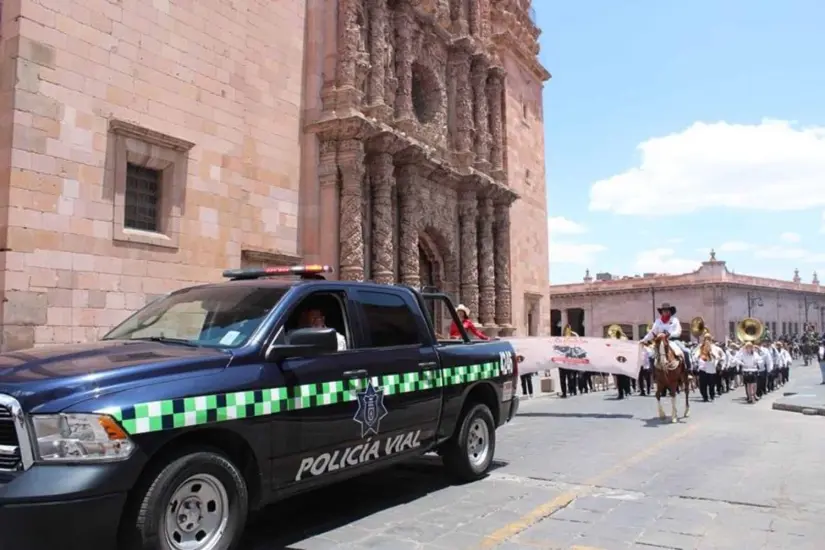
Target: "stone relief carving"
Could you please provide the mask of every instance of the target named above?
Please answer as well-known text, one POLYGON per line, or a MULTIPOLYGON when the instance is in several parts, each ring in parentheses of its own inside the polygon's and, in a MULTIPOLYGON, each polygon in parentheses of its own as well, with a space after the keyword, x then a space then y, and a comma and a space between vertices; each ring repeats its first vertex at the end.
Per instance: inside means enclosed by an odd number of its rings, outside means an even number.
POLYGON ((338 92, 338 118, 329 123, 321 140, 321 175, 324 182, 337 184, 340 190, 340 262, 342 279, 373 279, 383 282, 399 281, 416 286, 421 285, 421 250, 437 259, 439 282, 443 291, 459 295, 484 325, 508 325, 510 320, 509 219, 500 210, 509 208, 509 201, 494 204, 488 193, 494 184, 480 176, 470 176, 470 167, 503 178, 503 105, 504 73, 483 37, 490 28, 491 0, 416 0, 393 2, 382 0, 339 0, 339 52, 338 87, 350 86, 351 92, 338 92), (374 136, 389 134, 388 148, 370 147, 370 156, 365 159, 364 142, 374 136), (359 96, 367 118, 356 117, 359 96), (341 110, 342 97, 357 109, 341 110), (453 23, 439 27, 439 16, 453 23))
POLYGON ((494 218, 494 205, 491 197, 485 197, 480 200, 478 218, 479 281, 480 298, 479 313, 479 321, 485 325, 493 325, 495 321, 496 292, 495 283, 494 236, 493 230, 494 218))
POLYGON ((338 165, 341 175, 340 210, 340 235, 339 250, 340 276, 342 280, 364 280, 365 243, 364 239, 363 180, 365 173, 363 143, 357 140, 347 140, 339 144, 338 157, 338 165))
POLYGON ((420 274, 418 241, 422 218, 416 178, 417 170, 414 164, 405 164, 399 167, 397 180, 399 204, 399 274, 401 282, 416 287, 420 286, 420 274))
POLYGON ((362 93, 362 97, 366 98, 367 86, 367 78, 371 67, 369 46, 370 38, 370 28, 371 24, 366 12, 363 1, 359 0, 356 5, 355 9, 356 13, 355 19, 358 26, 358 31, 355 36, 357 37, 357 44, 355 50, 355 80, 354 87, 362 93))
POLYGON ((394 171, 393 156, 388 153, 378 153, 372 160, 370 167, 372 182, 372 258, 371 279, 381 283, 394 283, 395 274, 393 241, 393 226, 392 197, 394 189, 394 171))

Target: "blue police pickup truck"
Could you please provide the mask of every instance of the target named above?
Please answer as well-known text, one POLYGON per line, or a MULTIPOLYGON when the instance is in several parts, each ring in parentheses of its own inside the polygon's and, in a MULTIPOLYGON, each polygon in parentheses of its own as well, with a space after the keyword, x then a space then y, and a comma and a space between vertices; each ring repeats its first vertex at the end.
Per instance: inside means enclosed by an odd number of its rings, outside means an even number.
POLYGON ((458 322, 463 340, 437 340, 431 311, 458 319, 447 296, 403 286, 325 280, 325 265, 227 271, 225 282, 185 288, 148 304, 96 343, 39 348, 0 355, 0 550, 67 549, 225 550, 238 548, 249 513, 277 500, 436 450, 448 470, 464 481, 483 477, 493 462, 496 429, 517 414, 518 358, 506 341, 470 341, 458 322))

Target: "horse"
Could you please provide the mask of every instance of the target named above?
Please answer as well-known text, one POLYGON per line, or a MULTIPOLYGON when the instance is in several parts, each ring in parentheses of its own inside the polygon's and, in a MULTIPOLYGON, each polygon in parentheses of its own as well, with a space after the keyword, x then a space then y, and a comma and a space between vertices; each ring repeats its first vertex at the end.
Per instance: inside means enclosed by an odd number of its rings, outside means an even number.
POLYGON ((661 404, 661 398, 666 392, 670 391, 672 403, 671 423, 677 423, 677 410, 676 397, 680 384, 684 390, 685 396, 685 418, 689 417, 690 411, 689 397, 690 389, 690 383, 684 357, 678 357, 671 346, 666 334, 659 334, 654 341, 654 361, 656 385, 656 396, 659 418, 663 420, 666 416, 661 404))

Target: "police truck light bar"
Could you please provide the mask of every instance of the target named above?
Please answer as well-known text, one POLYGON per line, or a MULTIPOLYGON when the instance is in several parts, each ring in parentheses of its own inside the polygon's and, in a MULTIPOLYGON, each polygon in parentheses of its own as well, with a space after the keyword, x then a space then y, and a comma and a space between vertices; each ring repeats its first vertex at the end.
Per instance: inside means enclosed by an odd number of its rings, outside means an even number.
POLYGON ((323 279, 322 273, 332 273, 333 269, 327 265, 298 265, 294 266, 280 266, 261 268, 235 269, 223 271, 223 277, 235 280, 250 279, 277 276, 294 275, 310 279, 323 279))

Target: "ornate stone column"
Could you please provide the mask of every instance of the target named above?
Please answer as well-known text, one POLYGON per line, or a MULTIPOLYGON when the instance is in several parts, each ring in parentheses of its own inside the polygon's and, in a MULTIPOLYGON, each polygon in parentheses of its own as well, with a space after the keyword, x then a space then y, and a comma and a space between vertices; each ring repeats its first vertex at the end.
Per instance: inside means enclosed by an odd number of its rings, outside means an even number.
POLYGON ((478 169, 484 171, 489 170, 489 148, 490 137, 488 119, 488 100, 487 93, 488 63, 485 57, 479 56, 474 59, 472 67, 472 82, 475 128, 475 164, 478 169))
POLYGON ((495 319, 500 328, 500 336, 511 336, 514 331, 512 324, 511 293, 510 264, 510 200, 503 200, 495 205, 494 239, 495 245, 494 253, 495 257, 495 277, 496 311, 495 319))
POLYGON ((372 258, 371 271, 372 277, 376 282, 389 284, 394 282, 395 266, 393 244, 393 219, 392 198, 394 183, 394 171, 393 156, 389 153, 384 152, 374 155, 370 164, 373 199, 372 204, 372 258))
POLYGON ((358 20, 359 0, 339 0, 338 7, 338 55, 336 75, 336 84, 337 108, 349 108, 356 104, 360 93, 356 87, 356 74, 359 51, 358 51, 360 31, 358 20))
POLYGON ((465 44, 460 43, 450 52, 450 73, 454 79, 455 132, 453 146, 460 164, 466 166, 471 165, 473 155, 472 150, 473 110, 473 94, 470 83, 471 58, 465 44))
POLYGON ((496 280, 494 250, 494 235, 493 228, 495 212, 493 200, 490 196, 481 198, 478 219, 478 246, 479 254, 478 261, 480 298, 479 311, 479 321, 484 325, 485 329, 495 329, 496 297, 496 280))
POLYGON ((396 76, 398 84, 395 107, 395 118, 401 120, 412 120, 414 117, 412 99, 412 84, 413 38, 412 34, 414 21, 412 17, 407 11, 407 7, 402 6, 396 13, 397 42, 396 47, 396 76))
POLYGON ((412 164, 403 164, 399 169, 397 184, 398 189, 400 233, 399 238, 399 276, 401 283, 416 287, 421 286, 419 259, 419 237, 421 212, 415 183, 416 173, 416 166, 412 164))
POLYGON ((316 228, 319 234, 319 248, 321 263, 330 263, 338 274, 339 268, 337 261, 339 256, 340 230, 339 218, 340 214, 340 192, 338 186, 337 141, 321 141, 320 145, 319 162, 320 203, 319 219, 316 228), (323 229, 323 223, 332 223, 332 228, 328 231, 323 229))
POLYGON ((338 154, 338 167, 341 173, 340 220, 339 260, 341 280, 364 280, 364 241, 363 237, 364 225, 363 198, 363 177, 365 173, 363 143, 359 140, 347 140, 339 143, 338 154))
POLYGON ((481 37, 481 25, 480 0, 468 0, 468 25, 470 34, 475 37, 481 37))
POLYGON ((490 72, 490 76, 487 89, 489 104, 489 109, 491 125, 490 130, 491 135, 490 148, 490 155, 491 167, 494 172, 503 171, 503 104, 504 78, 503 69, 497 68, 493 68, 490 72))
POLYGON ((369 30, 370 34, 370 57, 371 65, 368 84, 368 109, 372 115, 383 120, 387 118, 393 110, 385 104, 385 93, 386 69, 388 50, 387 38, 388 16, 387 4, 386 0, 369 0, 368 6, 370 22, 369 30))
POLYGON ((479 289, 477 224, 478 210, 477 199, 475 191, 462 191, 459 198, 460 247, 460 293, 462 303, 470 308, 473 316, 477 316, 479 312, 479 289))
POLYGON ((468 12, 466 2, 466 0, 450 0, 450 13, 453 26, 453 32, 460 35, 468 33, 468 12))

